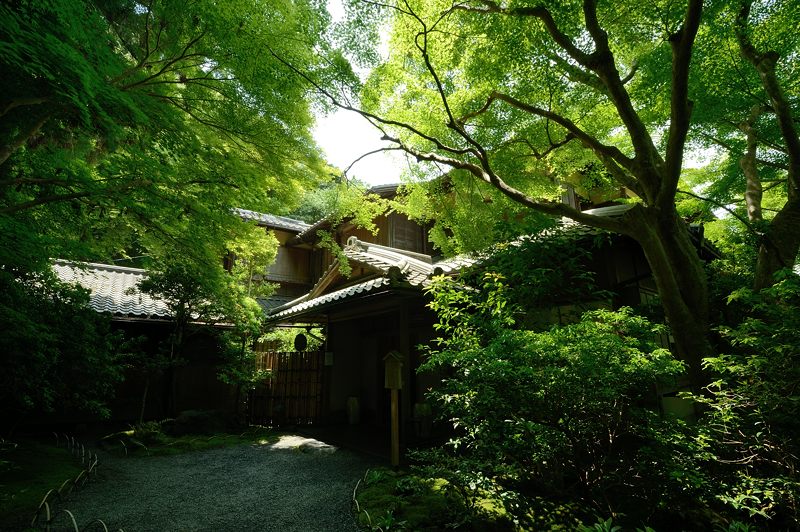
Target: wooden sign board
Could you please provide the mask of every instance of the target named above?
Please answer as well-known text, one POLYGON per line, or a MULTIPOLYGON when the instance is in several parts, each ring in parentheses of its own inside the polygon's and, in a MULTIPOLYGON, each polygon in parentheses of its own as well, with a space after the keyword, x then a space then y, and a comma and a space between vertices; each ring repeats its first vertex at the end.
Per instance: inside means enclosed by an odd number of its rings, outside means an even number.
POLYGON ((385 369, 385 388, 389 389, 398 390, 402 389, 402 374, 403 358, 401 354, 396 351, 392 351, 384 357, 385 369))

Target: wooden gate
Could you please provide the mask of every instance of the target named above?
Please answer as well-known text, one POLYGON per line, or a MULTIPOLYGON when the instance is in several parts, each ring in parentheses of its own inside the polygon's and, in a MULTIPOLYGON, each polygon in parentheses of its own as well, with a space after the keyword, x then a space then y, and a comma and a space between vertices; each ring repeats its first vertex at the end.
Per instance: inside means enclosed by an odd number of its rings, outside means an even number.
POLYGON ((260 351, 257 346, 256 351, 256 368, 266 372, 270 375, 250 393, 249 409, 250 423, 275 426, 286 425, 305 425, 317 423, 321 413, 322 399, 322 373, 324 353, 316 351, 294 352, 283 352, 268 350, 260 351))

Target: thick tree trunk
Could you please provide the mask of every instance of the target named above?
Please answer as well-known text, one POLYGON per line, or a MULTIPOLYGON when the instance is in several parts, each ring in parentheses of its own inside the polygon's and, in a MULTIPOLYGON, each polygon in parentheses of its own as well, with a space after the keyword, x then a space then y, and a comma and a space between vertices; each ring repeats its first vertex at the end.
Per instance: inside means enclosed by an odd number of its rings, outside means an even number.
POLYGON ((775 283, 774 274, 780 269, 793 267, 800 250, 800 197, 787 202, 784 206, 771 221, 765 241, 760 246, 756 268, 754 284, 754 289, 759 290, 770 286, 775 283))
POLYGON ((685 223, 674 210, 664 213, 655 209, 638 206, 630 211, 629 218, 633 227, 632 234, 641 246, 648 261, 675 344, 678 357, 687 364, 689 377, 694 392, 699 393, 708 382, 702 368, 702 359, 713 354, 709 338, 709 310, 707 281, 702 262, 685 223))

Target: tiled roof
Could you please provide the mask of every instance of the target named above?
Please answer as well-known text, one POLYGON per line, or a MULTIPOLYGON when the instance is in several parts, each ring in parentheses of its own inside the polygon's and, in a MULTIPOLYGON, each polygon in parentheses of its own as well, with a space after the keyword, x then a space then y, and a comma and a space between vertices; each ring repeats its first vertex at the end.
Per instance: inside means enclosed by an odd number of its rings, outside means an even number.
POLYGON ((457 273, 461 270, 472 266, 479 262, 480 258, 478 255, 460 255, 440 261, 434 264, 433 265, 434 274, 448 274, 457 273))
POLYGON ((244 219, 255 221, 262 225, 272 228, 281 229, 292 232, 300 233, 311 227, 308 223, 298 220, 286 217, 262 213, 238 208, 233 211, 244 219))
POLYGON ((96 312, 109 313, 118 317, 149 318, 169 318, 171 314, 165 302, 155 299, 138 291, 138 283, 147 276, 146 270, 111 265, 91 263, 75 263, 59 260, 53 266, 54 271, 61 280, 68 283, 77 283, 90 291, 90 305, 96 312))
POLYGON ((292 301, 292 297, 285 296, 271 295, 271 296, 257 299, 258 304, 260 305, 264 312, 268 312, 285 305, 291 301, 292 301))
POLYGON ((318 230, 325 228, 329 226, 331 222, 331 218, 326 216, 313 224, 307 227, 294 237, 296 242, 301 242, 306 241, 311 238, 316 236, 318 230))
POLYGON ((427 283, 433 271, 433 265, 429 262, 417 259, 397 249, 361 241, 354 237, 350 237, 347 244, 343 249, 344 254, 351 260, 370 266, 389 276, 393 267, 402 279, 414 286, 419 286, 427 283))
POLYGON ((269 315, 270 320, 278 320, 283 319, 315 309, 327 304, 342 300, 361 294, 369 292, 390 284, 389 278, 379 277, 348 287, 308 300, 303 300, 308 296, 304 296, 272 311, 269 315))
POLYGON ((398 189, 401 185, 397 183, 390 184, 376 185, 367 190, 366 194, 375 194, 381 197, 386 198, 394 197, 397 193, 398 189))

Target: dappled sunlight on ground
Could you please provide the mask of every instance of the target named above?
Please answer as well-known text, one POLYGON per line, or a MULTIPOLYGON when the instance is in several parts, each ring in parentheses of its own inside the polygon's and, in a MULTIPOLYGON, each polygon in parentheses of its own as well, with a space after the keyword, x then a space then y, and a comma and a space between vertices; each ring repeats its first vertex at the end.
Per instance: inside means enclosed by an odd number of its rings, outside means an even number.
POLYGON ((254 446, 262 447, 268 450, 297 450, 307 452, 331 453, 336 452, 338 448, 316 439, 298 435, 288 434, 279 436, 277 443, 266 440, 259 440, 254 446))

